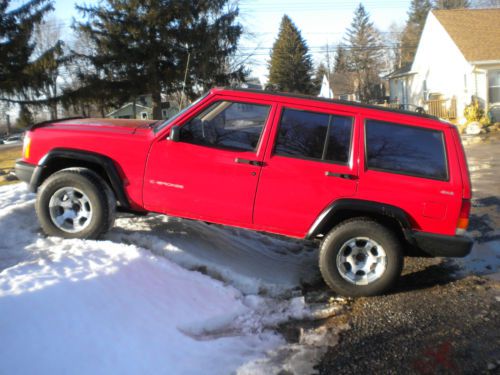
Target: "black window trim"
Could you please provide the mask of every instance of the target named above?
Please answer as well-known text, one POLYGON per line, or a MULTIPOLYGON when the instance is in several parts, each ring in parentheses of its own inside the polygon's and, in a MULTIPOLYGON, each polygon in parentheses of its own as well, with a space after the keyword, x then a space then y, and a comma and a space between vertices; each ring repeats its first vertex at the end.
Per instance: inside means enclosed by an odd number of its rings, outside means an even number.
MULTIPOLYGON (((346 114, 332 113, 331 111, 325 110, 325 112, 319 112, 315 110, 293 108, 285 105, 281 105, 281 111, 277 128, 274 141, 273 150, 271 156, 278 156, 288 158, 295 159, 318 162, 326 164, 332 164, 342 166, 346 166, 352 169, 351 160, 353 149, 353 144, 356 116, 355 114, 346 114), (329 126, 330 125, 331 117, 334 116, 343 117, 347 117, 352 119, 351 124, 351 131, 349 143, 349 151, 347 159, 347 162, 343 162, 328 160, 323 159, 324 156, 325 146, 323 146, 322 159, 302 156, 287 155, 283 155, 276 152, 277 140, 278 140, 279 132, 283 117, 284 113, 286 109, 317 114, 329 115, 329 126)), ((328 125, 327 132, 325 139, 325 144, 327 141, 327 137, 329 133, 329 127, 328 125)))
POLYGON ((271 116, 273 108, 276 104, 271 102, 266 102, 266 104, 261 103, 257 103, 249 101, 237 100, 227 98, 219 97, 214 97, 215 100, 209 102, 205 107, 201 109, 183 122, 184 123, 178 125, 181 129, 188 123, 210 107, 214 104, 220 102, 227 102, 253 105, 257 105, 270 108, 264 124, 260 135, 257 144, 253 150, 242 149, 236 147, 224 146, 208 145, 190 142, 180 139, 179 142, 186 143, 192 145, 214 149, 244 153, 257 154, 258 149, 261 144, 265 130, 271 116))
POLYGON ((364 140, 364 171, 370 170, 380 172, 402 175, 430 180, 445 182, 450 182, 449 166, 448 159, 448 155, 446 147, 445 134, 443 130, 438 129, 421 127, 412 125, 408 125, 391 121, 373 118, 364 118, 363 126, 364 140), (441 133, 441 140, 444 152, 444 157, 446 172, 446 178, 443 179, 434 177, 424 176, 417 174, 401 171, 394 171, 381 168, 374 168, 368 166, 367 137, 366 133, 367 125, 367 121, 373 121, 384 122, 394 126, 405 127, 411 127, 422 130, 427 131, 432 131, 441 133))

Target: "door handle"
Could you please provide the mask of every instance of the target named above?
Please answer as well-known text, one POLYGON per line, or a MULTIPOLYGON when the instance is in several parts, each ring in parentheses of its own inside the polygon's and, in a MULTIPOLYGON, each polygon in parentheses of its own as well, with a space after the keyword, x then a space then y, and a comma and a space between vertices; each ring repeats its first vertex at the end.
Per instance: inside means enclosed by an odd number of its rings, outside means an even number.
POLYGON ((334 173, 329 171, 325 171, 325 176, 330 177, 335 177, 347 179, 353 180, 357 179, 357 176, 355 175, 350 174, 334 173))
POLYGON ((264 163, 260 161, 251 160, 247 159, 239 158, 235 158, 235 161, 236 163, 247 164, 255 166, 264 166, 264 163))

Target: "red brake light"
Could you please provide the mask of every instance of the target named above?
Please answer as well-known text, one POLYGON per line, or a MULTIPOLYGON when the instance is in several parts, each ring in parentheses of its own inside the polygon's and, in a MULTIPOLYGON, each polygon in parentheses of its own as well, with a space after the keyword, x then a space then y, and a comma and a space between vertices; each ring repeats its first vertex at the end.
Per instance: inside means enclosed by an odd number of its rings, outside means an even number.
POLYGON ((458 221, 457 226, 457 234, 461 234, 465 233, 469 223, 469 219, 471 206, 471 202, 470 199, 463 199, 458 221))

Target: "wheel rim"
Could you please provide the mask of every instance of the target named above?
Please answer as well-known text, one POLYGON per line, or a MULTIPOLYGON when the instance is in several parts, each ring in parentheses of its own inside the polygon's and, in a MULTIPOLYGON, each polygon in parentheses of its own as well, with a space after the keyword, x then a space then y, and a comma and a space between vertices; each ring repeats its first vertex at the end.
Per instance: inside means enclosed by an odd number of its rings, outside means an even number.
POLYGON ((336 261, 337 268, 341 276, 350 283, 357 285, 367 285, 376 281, 383 275, 387 267, 387 257, 385 251, 382 246, 372 239, 365 237, 355 237, 345 242, 338 253, 336 261))
POLYGON ((52 196, 49 202, 49 210, 51 219, 54 225, 61 230, 70 233, 80 232, 89 226, 92 218, 92 206, 90 200, 87 195, 80 190, 73 187, 63 187, 55 192, 52 196))

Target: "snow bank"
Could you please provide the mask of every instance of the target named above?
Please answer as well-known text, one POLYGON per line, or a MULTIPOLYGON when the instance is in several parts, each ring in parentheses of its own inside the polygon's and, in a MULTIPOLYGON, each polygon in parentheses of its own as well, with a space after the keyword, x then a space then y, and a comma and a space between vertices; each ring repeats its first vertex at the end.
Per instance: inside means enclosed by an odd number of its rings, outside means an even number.
POLYGON ((500 281, 500 241, 494 241, 479 243, 475 243, 471 252, 467 257, 454 259, 455 263, 461 268, 463 273, 472 273, 480 275, 485 275, 500 281))
POLYGON ((0 188, 0 337, 3 343, 0 358, 1 372, 11 374, 49 373, 54 374, 136 374, 140 373, 201 374, 260 373, 276 373, 284 369, 299 374, 306 368, 311 370, 317 358, 316 332, 305 332, 301 343, 290 345, 274 331, 277 325, 291 319, 309 318, 311 313, 299 291, 301 281, 314 279, 319 276, 314 265, 317 254, 309 247, 294 241, 287 241, 246 231, 172 219, 156 215, 140 218, 121 218, 112 232, 103 241, 65 240, 40 235, 34 208, 34 196, 26 192, 25 186, 20 184, 0 188))
POLYGON ((132 219, 118 219, 114 229, 107 237, 113 241, 120 243, 132 243, 169 259, 189 269, 200 270, 215 278, 227 281, 246 294, 264 294, 272 296, 289 295, 298 290, 302 282, 312 283, 320 277, 317 265, 317 249, 300 241, 282 239, 242 229, 221 227, 200 222, 185 220, 159 215, 151 215, 132 219))

